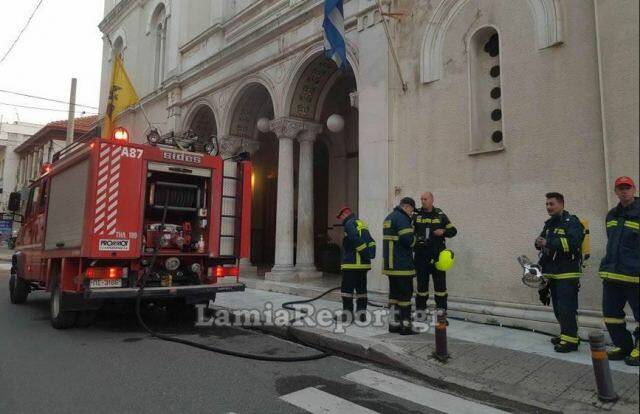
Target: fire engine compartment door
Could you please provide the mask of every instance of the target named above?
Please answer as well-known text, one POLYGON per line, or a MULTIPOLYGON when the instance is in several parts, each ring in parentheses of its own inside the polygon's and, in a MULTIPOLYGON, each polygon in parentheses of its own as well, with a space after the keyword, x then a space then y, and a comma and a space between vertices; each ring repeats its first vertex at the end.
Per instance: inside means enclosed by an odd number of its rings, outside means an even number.
POLYGON ((95 150, 96 167, 94 173, 91 198, 93 202, 89 206, 92 218, 90 223, 91 249, 90 255, 94 257, 113 258, 134 258, 139 256, 140 250, 142 204, 142 195, 144 191, 143 167, 145 148, 103 142, 95 150))
POLYGON ((85 214, 85 204, 89 171, 89 159, 87 159, 52 177, 49 195, 45 242, 45 250, 64 248, 76 248, 81 246, 83 233, 85 214))

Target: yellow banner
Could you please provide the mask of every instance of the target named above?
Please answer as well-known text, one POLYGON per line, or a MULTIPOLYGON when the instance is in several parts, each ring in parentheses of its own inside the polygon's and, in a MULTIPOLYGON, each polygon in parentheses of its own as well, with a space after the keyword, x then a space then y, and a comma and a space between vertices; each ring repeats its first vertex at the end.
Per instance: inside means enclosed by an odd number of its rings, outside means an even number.
POLYGON ((123 62, 119 53, 114 59, 114 63, 108 99, 107 107, 102 130, 102 138, 106 139, 110 138, 115 122, 116 118, 129 107, 138 103, 139 99, 131 82, 126 73, 123 62))

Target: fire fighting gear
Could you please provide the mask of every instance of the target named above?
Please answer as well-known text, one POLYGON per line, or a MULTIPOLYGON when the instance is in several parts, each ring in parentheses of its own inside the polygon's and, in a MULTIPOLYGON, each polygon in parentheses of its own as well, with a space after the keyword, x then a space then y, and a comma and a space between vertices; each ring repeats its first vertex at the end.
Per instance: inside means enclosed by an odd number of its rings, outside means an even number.
POLYGON ((413 288, 413 278, 415 271, 412 254, 412 248, 415 242, 414 231, 410 216, 398 205, 386 218, 383 223, 384 244, 383 249, 383 273, 389 277, 389 301, 390 309, 389 328, 390 332, 407 332, 411 327, 411 311, 413 288))
POLYGON ((421 208, 415 212, 413 219, 417 241, 415 248, 415 256, 414 260, 417 273, 416 310, 426 310, 429 293, 429 277, 433 276, 436 306, 442 309, 447 309, 447 301, 448 295, 446 285, 446 275, 445 271, 438 269, 436 265, 441 253, 446 249, 445 239, 453 237, 457 234, 457 230, 446 215, 441 209, 434 207, 431 211, 421 208), (433 233, 439 229, 443 230, 443 236, 437 236, 433 233))
POLYGON ((414 231, 410 216, 398 206, 387 216, 383 223, 383 229, 384 239, 383 252, 384 256, 382 273, 391 277, 402 276, 415 276, 415 269, 413 261, 412 248, 415 242, 414 231))
POLYGON ((554 348, 558 352, 568 352, 572 350, 576 350, 579 342, 577 318, 578 304, 579 280, 574 278, 568 279, 550 279, 549 286, 554 313, 560 325, 561 330, 560 343, 554 348))
MULTIPOLYGON (((539 265, 533 264, 527 256, 523 255, 517 258, 518 262, 523 268, 523 272, 522 281, 525 285, 529 287, 536 288, 540 291, 544 289, 548 284, 548 280, 543 276, 542 269, 539 265)), ((543 304, 548 305, 548 303, 543 302, 543 304)))
MULTIPOLYGON (((371 259, 375 258, 376 244, 369 232, 368 227, 365 222, 357 218, 354 214, 351 214, 343 220, 344 231, 342 264, 341 262, 342 280, 341 291, 343 306, 343 310, 353 318, 353 301, 356 300, 356 311, 361 312, 366 310, 367 300, 367 272, 371 267, 371 259)), ((342 208, 341 213, 346 210, 342 208)))
POLYGON ((629 351, 625 351, 621 348, 617 347, 613 347, 611 350, 607 351, 607 356, 609 360, 613 361, 617 361, 624 360, 627 356, 631 355, 629 351))
POLYGON ((354 298, 356 302, 356 312, 365 311, 367 307, 368 296, 367 295, 367 270, 352 270, 342 269, 342 276, 341 293, 343 305, 343 310, 348 313, 353 314, 354 310, 354 298))
MULTIPOLYGON (((631 334, 626 328, 626 324, 624 306, 628 302, 631 308, 636 321, 640 321, 640 287, 637 285, 633 285, 605 279, 603 282, 603 311, 604 321, 614 345, 621 350, 622 359, 630 353, 634 347, 634 341, 631 334)), ((637 328, 634 333, 637 342, 640 333, 637 328)))
POLYGON ((411 330, 411 300, 413 292, 413 279, 410 277, 393 277, 389 276, 389 305, 390 309, 389 318, 389 328, 390 332, 398 332, 402 333, 411 330))
POLYGON ((620 204, 609 211, 606 218, 607 242, 606 254, 600 264, 600 276, 604 279, 628 285, 638 286, 640 282, 640 200, 637 196, 631 205, 624 207, 620 204))
POLYGON ((568 342, 563 340, 560 340, 560 342, 554 346, 554 350, 559 353, 566 353, 579 350, 578 349, 579 343, 568 342))
POLYGON ((582 258, 583 262, 590 258, 590 234, 589 221, 585 219, 580 219, 581 224, 583 225, 584 231, 584 236, 581 248, 582 258))
POLYGON ((581 275, 581 253, 580 249, 582 245, 584 237, 584 228, 579 219, 575 216, 564 210, 560 215, 552 217, 546 221, 543 229, 539 237, 546 239, 546 244, 543 248, 536 244, 536 248, 542 251, 541 254, 539 264, 542 268, 544 276, 549 279, 564 279, 579 278, 581 275))
POLYGON ((450 249, 446 249, 441 251, 439 255, 438 260, 435 264, 435 268, 440 271, 445 272, 449 270, 453 267, 454 263, 454 253, 450 249))
POLYGON ((640 346, 638 342, 639 341, 636 341, 636 345, 629 356, 627 356, 624 361, 627 365, 634 366, 640 366, 640 346))
POLYGON ((551 302, 550 289, 550 288, 547 284, 546 286, 538 291, 539 295, 540 302, 545 306, 549 306, 551 302))
POLYGON ((371 260, 375 258, 376 250, 376 244, 374 240, 370 235, 368 227, 365 222, 359 219, 353 213, 344 219, 343 223, 344 229, 343 250, 341 270, 367 270, 371 269, 371 260))
MULTIPOLYGON (((615 346, 621 350, 613 356, 622 359, 628 356, 634 348, 634 342, 630 333, 626 328, 624 306, 628 302, 632 310, 636 322, 640 321, 640 211, 640 202, 637 196, 631 205, 624 207, 620 204, 608 212, 606 219, 607 240, 606 254, 600 264, 600 275, 603 279, 603 314, 605 324, 615 346)), ((637 328, 634 334, 637 343, 640 334, 637 328)))

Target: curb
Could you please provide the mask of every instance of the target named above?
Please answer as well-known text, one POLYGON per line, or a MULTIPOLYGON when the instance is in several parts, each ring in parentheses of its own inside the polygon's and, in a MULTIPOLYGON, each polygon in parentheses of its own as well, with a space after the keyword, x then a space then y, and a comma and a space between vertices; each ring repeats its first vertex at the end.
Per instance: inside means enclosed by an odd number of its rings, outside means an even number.
MULTIPOLYGON (((293 339, 307 346, 336 352, 376 363, 397 370, 403 371, 426 381, 443 390, 459 393, 487 404, 494 405, 517 412, 534 413, 558 413, 563 411, 522 395, 522 391, 512 389, 504 391, 497 390, 485 385, 447 373, 445 367, 425 365, 424 361, 415 361, 411 358, 403 355, 392 347, 364 338, 353 339, 346 336, 310 328, 275 326, 261 326, 258 330, 286 339, 293 339), (422 369, 415 368, 418 364, 422 369)), ((233 315, 234 309, 214 304, 215 309, 229 311, 233 315)), ((584 413, 588 407, 581 406, 578 410, 584 413)))

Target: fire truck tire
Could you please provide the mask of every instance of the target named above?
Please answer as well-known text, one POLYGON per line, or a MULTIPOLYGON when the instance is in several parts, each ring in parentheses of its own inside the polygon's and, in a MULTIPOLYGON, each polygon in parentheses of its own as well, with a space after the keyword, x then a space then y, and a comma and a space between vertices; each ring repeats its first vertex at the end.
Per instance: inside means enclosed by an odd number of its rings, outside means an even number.
POLYGON ((52 289, 50 301, 50 317, 52 326, 56 329, 65 329, 73 327, 77 320, 78 312, 74 311, 62 311, 62 292, 60 287, 56 284, 52 289))
POLYGON ((10 299, 11 303, 16 304, 20 304, 26 302, 29 291, 29 285, 26 281, 15 274, 12 274, 9 281, 10 299))
POLYGON ((76 323, 75 321, 75 326, 77 327, 84 328, 89 327, 95 320, 97 315, 97 311, 83 311, 78 313, 76 323))

